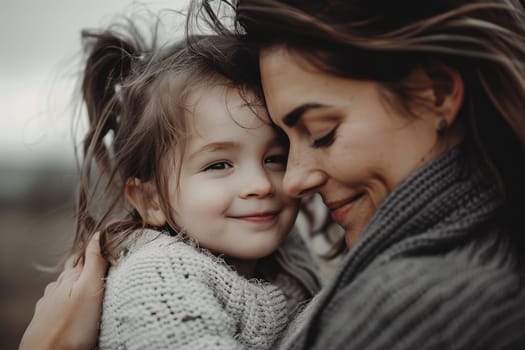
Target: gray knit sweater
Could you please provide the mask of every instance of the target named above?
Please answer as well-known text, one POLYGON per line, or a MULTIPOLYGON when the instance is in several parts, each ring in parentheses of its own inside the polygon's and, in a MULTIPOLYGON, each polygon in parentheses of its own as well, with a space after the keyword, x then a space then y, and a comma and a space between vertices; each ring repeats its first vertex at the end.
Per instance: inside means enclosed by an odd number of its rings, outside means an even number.
POLYGON ((368 225, 358 243, 348 253, 335 277, 294 322, 281 344, 280 349, 367 349, 440 349, 525 349, 525 278, 509 265, 508 256, 499 249, 493 249, 495 238, 502 228, 496 213, 503 203, 496 184, 480 171, 468 171, 463 159, 463 153, 458 147, 416 172, 390 194, 368 225))
POLYGON ((256 270, 273 283, 261 280, 248 280, 240 276, 221 259, 185 240, 152 230, 137 231, 127 242, 117 266, 111 267, 107 277, 99 342, 99 349, 185 349, 189 350, 210 349, 270 349, 282 333, 299 304, 308 300, 319 288, 315 266, 303 242, 294 230, 276 253, 260 261, 256 270))

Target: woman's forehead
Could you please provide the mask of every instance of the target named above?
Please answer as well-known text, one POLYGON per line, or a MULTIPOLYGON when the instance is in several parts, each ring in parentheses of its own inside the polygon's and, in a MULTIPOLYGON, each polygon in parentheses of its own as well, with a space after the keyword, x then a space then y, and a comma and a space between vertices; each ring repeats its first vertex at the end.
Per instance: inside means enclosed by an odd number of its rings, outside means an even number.
POLYGON ((360 82, 355 80, 335 76, 322 71, 306 61, 300 54, 283 49, 274 49, 261 52, 260 63, 261 79, 267 107, 273 121, 281 127, 284 119, 296 110, 306 106, 335 106, 349 103, 354 95, 361 87, 360 82))

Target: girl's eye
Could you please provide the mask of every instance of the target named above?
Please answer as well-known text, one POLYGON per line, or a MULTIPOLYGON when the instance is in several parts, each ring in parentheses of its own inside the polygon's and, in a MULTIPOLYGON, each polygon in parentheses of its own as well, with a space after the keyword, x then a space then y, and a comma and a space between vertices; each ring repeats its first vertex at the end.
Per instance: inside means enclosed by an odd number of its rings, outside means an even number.
POLYGON ((270 167, 270 169, 278 171, 283 171, 286 169, 287 159, 287 154, 278 154, 274 155, 271 155, 264 159, 264 162, 266 166, 270 167))
POLYGON ((227 162, 216 162, 204 168, 204 171, 217 170, 223 170, 234 167, 229 163, 227 162))
POLYGON ((321 148, 330 146, 330 145, 334 142, 335 138, 336 127, 329 132, 323 136, 319 138, 314 140, 312 143, 312 147, 315 148, 321 148))

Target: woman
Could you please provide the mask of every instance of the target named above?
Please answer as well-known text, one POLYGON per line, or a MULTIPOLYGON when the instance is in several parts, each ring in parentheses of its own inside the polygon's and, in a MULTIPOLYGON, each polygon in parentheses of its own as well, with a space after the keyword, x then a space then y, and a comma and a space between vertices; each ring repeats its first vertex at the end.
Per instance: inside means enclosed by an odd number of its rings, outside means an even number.
MULTIPOLYGON (((334 220, 345 229, 346 256, 334 278, 290 326, 280 349, 525 349, 524 237, 520 216, 524 211, 525 109, 525 12, 522 1, 369 1, 347 0, 324 2, 310 0, 286 1, 243 0, 236 4, 235 24, 245 46, 256 54, 264 97, 273 122, 287 134, 290 140, 289 162, 284 181, 285 191, 297 197, 320 193, 334 220)), ((207 1, 202 7, 220 32, 224 33, 207 1)), ((53 298, 44 296, 42 306, 53 298)))

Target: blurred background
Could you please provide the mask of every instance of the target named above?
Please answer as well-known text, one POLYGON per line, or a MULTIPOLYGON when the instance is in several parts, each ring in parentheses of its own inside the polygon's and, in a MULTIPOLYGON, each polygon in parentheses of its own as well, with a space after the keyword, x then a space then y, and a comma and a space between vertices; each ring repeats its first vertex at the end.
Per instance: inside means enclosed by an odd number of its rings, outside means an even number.
MULTIPOLYGON (((56 278, 56 274, 44 272, 38 266, 51 266, 57 263, 69 247, 74 231, 74 203, 77 175, 74 157, 73 116, 75 112, 71 102, 81 62, 80 29, 104 27, 116 16, 145 8, 157 11, 163 8, 182 10, 187 6, 187 0, 156 1, 107 0, 1 0, 0 23, 0 215, 0 349, 16 349, 23 332, 32 316, 35 303, 43 293, 45 285, 56 278)), ((182 24, 176 24, 173 34, 182 36, 182 24)))

